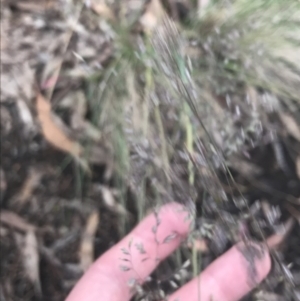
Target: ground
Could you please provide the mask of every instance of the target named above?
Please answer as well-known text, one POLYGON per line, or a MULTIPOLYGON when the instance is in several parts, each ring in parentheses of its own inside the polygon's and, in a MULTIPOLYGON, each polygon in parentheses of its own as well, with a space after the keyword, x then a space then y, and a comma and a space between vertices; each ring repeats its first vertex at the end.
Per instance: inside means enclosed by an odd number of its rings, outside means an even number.
POLYGON ((0 300, 63 300, 90 264, 119 240, 144 216, 157 205, 174 200, 187 205, 195 214, 195 229, 179 251, 159 268, 139 300, 155 300, 155 292, 162 288, 167 294, 174 289, 171 284, 188 281, 196 270, 201 270, 241 238, 267 242, 271 248, 273 268, 266 281, 243 300, 300 300, 300 159, 299 90, 300 78, 299 45, 280 39, 295 28, 293 39, 299 41, 299 31, 291 23, 299 24, 299 3, 290 0, 285 4, 267 4, 267 11, 258 0, 249 6, 243 1, 144 1, 128 1, 1 0, 1 123, 0 216, 1 270, 0 300), (195 255, 200 266, 183 265, 195 255), (235 2, 239 5, 227 8, 226 4, 235 2), (183 279, 174 278, 175 270, 183 279), (257 19, 258 28, 250 26, 257 19), (202 15, 206 8, 209 14, 202 15), (192 15, 198 9, 199 15, 192 15))

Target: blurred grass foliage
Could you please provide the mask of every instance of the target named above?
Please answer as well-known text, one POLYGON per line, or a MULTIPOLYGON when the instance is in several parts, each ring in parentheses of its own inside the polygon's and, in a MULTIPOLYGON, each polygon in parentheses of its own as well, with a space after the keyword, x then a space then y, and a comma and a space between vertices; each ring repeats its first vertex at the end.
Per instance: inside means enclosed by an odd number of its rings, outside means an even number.
POLYGON ((299 120, 300 94, 300 1, 292 0, 252 0, 218 0, 211 2, 204 10, 193 16, 183 25, 167 19, 159 25, 152 34, 136 35, 131 32, 132 27, 115 26, 115 56, 109 67, 104 69, 102 73, 87 80, 87 87, 94 123, 102 130, 104 144, 108 145, 114 157, 117 180, 125 196, 127 186, 136 194, 139 218, 143 217, 148 207, 175 199, 192 205, 197 195, 202 192, 221 200, 226 199, 228 194, 220 180, 219 171, 227 173, 229 163, 227 159, 233 155, 244 153, 260 143, 267 132, 274 131, 269 120, 269 115, 286 109, 299 120))
POLYGON ((299 52, 300 34, 300 2, 295 0, 287 1, 282 1, 278 0, 272 1, 249 1, 239 0, 225 5, 223 1, 216 1, 216 4, 210 6, 198 21, 198 33, 201 37, 202 41, 209 39, 211 41, 210 46, 213 61, 221 67, 221 71, 232 71, 239 78, 243 81, 268 90, 279 97, 286 98, 290 98, 299 102, 299 95, 298 91, 300 60, 299 52), (211 30, 207 30, 207 24, 211 24, 211 30), (216 54, 223 62, 216 59, 216 54))

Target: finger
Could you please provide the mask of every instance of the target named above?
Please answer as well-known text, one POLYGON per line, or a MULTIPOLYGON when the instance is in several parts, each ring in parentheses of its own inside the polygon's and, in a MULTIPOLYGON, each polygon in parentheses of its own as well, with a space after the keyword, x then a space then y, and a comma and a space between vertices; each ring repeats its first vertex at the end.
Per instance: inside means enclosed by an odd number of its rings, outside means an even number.
POLYGON ((130 287, 134 282, 142 283, 149 274, 156 268, 160 261, 164 259, 178 247, 181 241, 187 234, 191 223, 187 220, 188 214, 186 208, 177 203, 171 203, 162 207, 159 211, 157 215, 152 214, 145 218, 134 230, 97 260, 85 274, 70 294, 66 301, 96 301, 100 300, 105 301, 121 301, 129 300, 133 293, 130 287))
POLYGON ((268 251, 260 245, 252 242, 246 243, 240 243, 233 247, 210 265, 197 277, 174 293, 168 300, 173 301, 181 301, 185 300, 194 301, 238 301, 245 295, 250 292, 253 288, 265 278, 271 269, 271 260, 268 251))

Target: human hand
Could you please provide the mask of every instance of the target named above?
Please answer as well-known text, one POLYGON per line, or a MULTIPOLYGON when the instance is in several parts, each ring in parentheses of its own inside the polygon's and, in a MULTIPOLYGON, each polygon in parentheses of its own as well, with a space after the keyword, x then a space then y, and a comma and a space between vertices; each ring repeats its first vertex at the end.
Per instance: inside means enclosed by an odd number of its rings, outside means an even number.
MULTIPOLYGON (((158 265, 160 261, 164 259, 178 247, 189 231, 189 222, 186 218, 187 212, 182 205, 171 203, 162 207, 157 215, 151 214, 138 224, 135 229, 98 259, 83 276, 71 292, 65 301, 129 301, 133 294, 132 287, 133 280, 138 281, 140 285, 154 270, 158 265)), ((266 277, 270 270, 271 266, 270 256, 266 248, 254 242, 246 243, 238 243, 211 264, 197 277, 168 297, 168 301, 237 301, 249 292, 266 277)))

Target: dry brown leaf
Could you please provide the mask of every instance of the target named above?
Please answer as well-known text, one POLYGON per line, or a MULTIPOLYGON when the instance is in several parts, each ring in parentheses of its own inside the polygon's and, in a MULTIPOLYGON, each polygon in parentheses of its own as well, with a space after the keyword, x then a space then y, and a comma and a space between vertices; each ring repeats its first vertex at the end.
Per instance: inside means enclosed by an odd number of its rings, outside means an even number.
POLYGON ((84 167, 87 168, 86 163, 79 157, 83 154, 83 149, 81 145, 77 142, 70 139, 53 120, 58 119, 58 117, 54 115, 51 111, 51 106, 49 102, 39 93, 37 97, 36 106, 38 115, 38 119, 41 125, 43 135, 48 142, 55 147, 60 150, 70 154, 84 167))
POLYGON ((46 13, 44 12, 48 9, 52 9, 55 5, 56 4, 55 2, 57 1, 52 1, 48 0, 46 1, 13 1, 13 5, 20 10, 21 10, 34 13, 46 13))
POLYGON ((18 215, 16 213, 6 210, 1 210, 0 214, 0 218, 1 224, 3 224, 16 229, 17 230, 24 232, 34 231, 35 229, 35 227, 26 221, 18 215))
POLYGON ((106 4, 104 0, 92 0, 90 4, 90 6, 95 13, 104 18, 108 20, 115 20, 115 17, 113 12, 110 7, 106 4))
POLYGON ((3 137, 5 136, 3 135, 8 135, 11 131, 13 127, 13 120, 11 114, 8 109, 3 106, 2 106, 0 110, 0 125, 3 137))
POLYGON ((286 128, 289 134, 299 141, 300 141, 300 127, 299 125, 293 117, 289 114, 281 112, 279 115, 282 122, 286 128))
POLYGON ((40 182, 42 175, 43 175, 42 172, 32 169, 29 172, 28 176, 25 181, 20 191, 15 198, 16 202, 21 205, 23 205, 28 201, 34 190, 38 185, 40 182))
POLYGON ((146 11, 145 12, 142 16, 140 20, 140 22, 146 32, 152 32, 158 25, 165 15, 166 14, 162 4, 160 0, 151 0, 147 7, 146 11))
POLYGON ((80 248, 80 264, 83 270, 86 271, 93 262, 94 260, 94 247, 93 249, 94 243, 94 237, 96 233, 98 227, 99 221, 99 216, 98 212, 93 212, 89 217, 87 221, 87 223, 83 235, 80 248))
POLYGON ((41 295, 41 287, 39 273, 39 258, 38 243, 37 238, 34 232, 35 231, 28 231, 25 236, 24 245, 22 249, 23 259, 24 268, 27 275, 30 280, 34 285, 37 295, 41 295))
POLYGON ((300 156, 298 156, 296 160, 296 169, 299 180, 300 178, 300 156))

